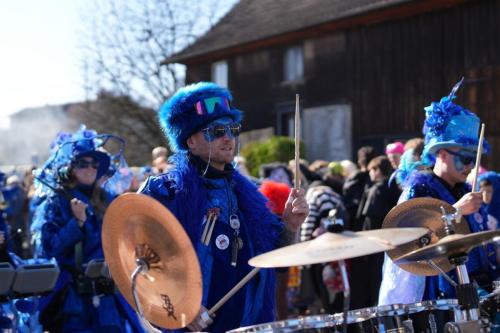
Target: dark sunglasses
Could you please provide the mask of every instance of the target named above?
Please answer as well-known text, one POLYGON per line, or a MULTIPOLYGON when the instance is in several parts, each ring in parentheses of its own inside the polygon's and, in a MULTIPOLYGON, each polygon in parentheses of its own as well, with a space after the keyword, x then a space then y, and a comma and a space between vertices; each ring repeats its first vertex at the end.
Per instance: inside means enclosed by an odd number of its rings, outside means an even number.
POLYGON ((89 161, 85 160, 81 159, 83 160, 78 160, 73 163, 73 167, 76 169, 84 169, 90 167, 91 167, 94 169, 98 169, 99 165, 100 164, 96 161, 89 161))
POLYGON ((230 123, 232 124, 222 125, 213 125, 206 128, 202 130, 206 136, 207 140, 211 141, 215 139, 223 137, 227 134, 230 138, 235 138, 239 136, 241 132, 241 124, 237 123, 230 123))
POLYGON ((447 149, 445 149, 445 151, 454 156, 458 158, 463 165, 472 165, 474 168, 475 162, 475 157, 467 155, 460 154, 459 152, 454 152, 447 149))
POLYGON ((211 97, 198 101, 194 106, 195 110, 198 115, 208 115, 213 113, 216 109, 217 105, 222 108, 224 112, 230 112, 230 103, 228 99, 224 97, 211 97))

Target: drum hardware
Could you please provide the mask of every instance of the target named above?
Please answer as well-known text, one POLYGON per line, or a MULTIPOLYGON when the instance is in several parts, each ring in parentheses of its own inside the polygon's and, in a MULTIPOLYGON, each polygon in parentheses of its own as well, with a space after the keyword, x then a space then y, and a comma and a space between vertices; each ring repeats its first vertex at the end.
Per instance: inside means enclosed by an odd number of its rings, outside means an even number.
MULTIPOLYGON (((500 237, 500 230, 488 231, 465 235, 454 234, 453 229, 454 224, 452 221, 460 216, 456 214, 446 214, 444 207, 441 207, 442 213, 442 220, 445 226, 444 229, 447 235, 432 245, 419 249, 413 251, 402 256, 395 260, 398 265, 416 262, 424 261, 431 264, 439 273, 443 273, 444 269, 435 263, 436 260, 443 262, 443 258, 447 260, 451 266, 455 268, 458 281, 454 286, 456 291, 460 311, 455 313, 455 321, 445 324, 445 332, 479 332, 481 327, 479 307, 479 299, 476 286, 470 282, 466 266, 467 256, 471 249, 482 244, 494 241, 500 237)), ((448 280, 452 280, 446 274, 442 274, 448 280)))
MULTIPOLYGON (((469 234, 470 232, 468 225, 464 218, 457 215, 454 207, 443 201, 432 198, 415 198, 397 205, 387 214, 383 222, 382 228, 391 228, 422 227, 427 229, 428 233, 414 241, 396 247, 387 251, 388 256, 394 261, 405 254, 436 243, 447 235, 453 229, 456 234, 469 234)), ((442 271, 447 272, 454 268, 444 256, 433 260, 433 265, 425 260, 414 262, 408 262, 398 265, 403 269, 411 273, 418 275, 430 276, 437 275, 442 271), (437 265, 441 270, 436 270, 437 265)))

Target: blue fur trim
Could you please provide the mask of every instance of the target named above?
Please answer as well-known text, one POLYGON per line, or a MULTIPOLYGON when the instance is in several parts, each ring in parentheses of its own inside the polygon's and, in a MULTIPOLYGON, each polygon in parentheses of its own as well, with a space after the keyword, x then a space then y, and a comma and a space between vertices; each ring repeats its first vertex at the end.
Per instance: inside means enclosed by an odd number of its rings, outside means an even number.
MULTIPOLYGON (((175 165, 174 169, 165 174, 155 177, 150 177, 140 192, 152 196, 166 206, 175 215, 186 231, 199 256, 204 258, 200 264, 203 272, 204 287, 211 276, 211 268, 206 264, 210 261, 204 257, 211 254, 201 252, 199 247, 202 229, 202 221, 208 207, 208 192, 202 178, 194 166, 188 162, 187 154, 184 150, 173 155, 170 160, 175 165)), ((266 205, 267 200, 257 189, 257 187, 236 171, 232 179, 234 192, 236 196, 243 223, 247 226, 246 230, 253 251, 250 255, 255 256, 274 249, 278 246, 283 226, 276 216, 270 212, 266 205)), ((245 311, 241 323, 254 324, 273 320, 274 312, 274 290, 275 286, 274 269, 264 269, 259 272, 259 279, 254 279, 248 286, 246 302, 244 309, 235 309, 235 311, 245 311)))
POLYGON ((231 106, 229 113, 218 107, 212 114, 206 115, 198 115, 194 107, 197 102, 206 98, 218 96, 227 98, 231 103, 232 95, 228 90, 210 82, 200 82, 198 83, 186 86, 180 89, 169 99, 163 104, 159 112, 158 117, 161 127, 168 139, 170 146, 174 152, 188 149, 186 141, 190 136, 203 128, 203 126, 220 117, 230 117, 236 122, 241 122, 242 116, 241 111, 231 106))

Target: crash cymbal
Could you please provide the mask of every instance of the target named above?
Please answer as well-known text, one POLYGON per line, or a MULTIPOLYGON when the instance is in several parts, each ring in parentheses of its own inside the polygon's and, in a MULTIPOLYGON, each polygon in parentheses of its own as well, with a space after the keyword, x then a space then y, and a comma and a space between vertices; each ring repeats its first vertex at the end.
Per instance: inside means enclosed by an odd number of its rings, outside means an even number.
POLYGON ((150 322, 163 328, 174 329, 184 327, 194 319, 198 312, 201 304, 202 290, 201 273, 197 257, 190 240, 183 228, 170 211, 157 201, 145 195, 132 193, 127 193, 114 200, 108 208, 105 215, 102 230, 102 241, 105 258, 114 281, 130 305, 135 308, 134 300, 131 289, 131 274, 137 268, 136 259, 141 258, 149 262, 149 269, 146 273, 138 276, 136 289, 145 318, 150 322))
POLYGON ((424 235, 428 231, 424 228, 400 228, 396 229, 384 229, 356 232, 347 231, 339 233, 332 233, 328 232, 312 240, 288 246, 272 251, 263 254, 250 259, 249 263, 251 266, 264 268, 296 266, 330 262, 386 251, 395 247, 395 246, 409 242, 424 235))
MULTIPOLYGON (((441 207, 444 208, 447 214, 452 214, 456 211, 451 205, 443 201, 432 198, 415 198, 402 203, 394 207, 386 216, 383 223, 382 228, 419 227, 427 228, 430 232, 425 236, 403 245, 397 247, 387 252, 390 258, 393 260, 415 250, 419 249, 428 244, 435 244, 441 239, 446 236, 445 225, 442 219, 442 214, 441 207)), ((436 275, 440 273, 429 264, 425 262, 411 262, 413 263, 397 264, 403 269, 413 274, 429 276, 436 275)), ((454 224, 456 234, 469 234, 470 232, 467 221, 461 216, 460 223, 454 224)), ((435 264, 439 266, 443 271, 447 272, 453 268, 446 258, 436 259, 435 264)))
POLYGON ((448 260, 448 258, 464 254, 468 254, 473 248, 490 242, 500 242, 500 230, 493 230, 474 233, 466 235, 458 234, 449 235, 441 239, 436 243, 403 255, 395 260, 395 264, 404 263, 402 264, 420 261, 440 259, 444 259, 448 260))

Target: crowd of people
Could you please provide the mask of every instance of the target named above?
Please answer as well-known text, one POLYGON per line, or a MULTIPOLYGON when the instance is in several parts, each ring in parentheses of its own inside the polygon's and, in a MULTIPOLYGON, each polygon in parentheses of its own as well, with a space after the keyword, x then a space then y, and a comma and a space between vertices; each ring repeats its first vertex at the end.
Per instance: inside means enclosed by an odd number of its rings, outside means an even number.
MULTIPOLYGON (((427 107, 423 137, 389 143, 383 153, 370 146, 361 147, 357 153, 357 161, 300 161, 300 188, 294 188, 294 163, 277 162, 261 165, 259 178, 249 176, 242 157, 237 157, 242 114, 234 105, 230 91, 212 83, 198 83, 182 88, 162 105, 158 118, 171 147, 158 147, 153 150, 151 166, 132 169, 128 167, 123 157, 123 149, 113 153, 107 150, 106 142, 118 138, 82 127, 76 133, 60 133, 50 148, 51 155, 43 166, 30 168, 21 181, 18 175, 0 173, 0 262, 8 262, 15 267, 36 260, 56 261, 60 272, 55 288, 36 302, 37 324, 13 320, 11 307, 0 307, 0 329, 12 328, 56 332, 141 332, 142 328, 132 308, 118 292, 109 276, 88 276, 85 268, 104 258, 101 241, 101 227, 106 208, 114 198, 125 192, 137 191, 155 198, 175 215, 186 231, 198 256, 203 280, 202 308, 198 317, 189 325, 189 329, 221 332, 240 327, 306 314, 342 312, 344 288, 337 263, 333 262, 286 269, 263 270, 210 318, 205 312, 252 270, 247 262, 252 257, 298 241, 309 241, 327 231, 327 226, 333 219, 351 232, 380 229, 387 213, 399 203, 419 197, 434 197, 449 203, 467 220, 471 232, 499 229, 500 215, 500 174, 482 169, 477 189, 472 189, 467 180, 474 166, 477 148, 479 119, 471 112, 453 102, 459 83, 449 95, 427 107), (204 231, 212 224, 213 231, 208 238, 204 231)), ((351 289, 350 308, 357 309, 381 304, 410 303, 431 299, 456 297, 453 288, 443 277, 420 277, 400 268, 382 253, 348 260, 351 289)), ((467 266, 472 277, 481 288, 488 289, 499 276, 500 252, 497 244, 472 250, 467 266)), ((14 300, 2 298, 3 304, 13 304, 14 300)))

